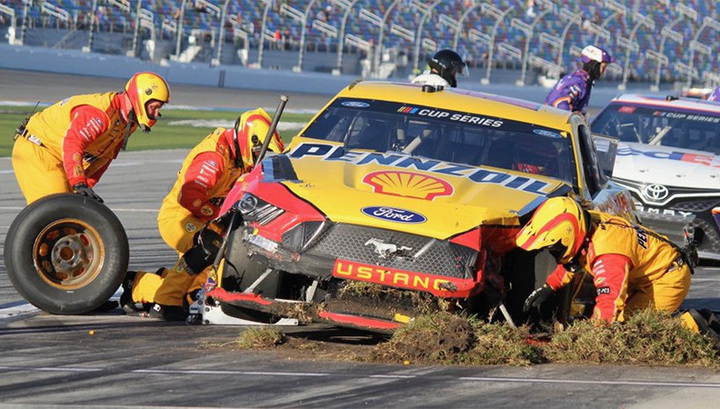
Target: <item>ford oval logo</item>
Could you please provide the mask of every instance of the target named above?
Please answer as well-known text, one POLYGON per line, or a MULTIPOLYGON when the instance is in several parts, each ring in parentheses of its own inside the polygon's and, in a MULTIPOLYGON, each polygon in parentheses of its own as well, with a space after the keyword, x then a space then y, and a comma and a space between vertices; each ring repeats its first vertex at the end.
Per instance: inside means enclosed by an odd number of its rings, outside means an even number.
POLYGON ((421 214, 412 212, 407 210, 389 207, 375 206, 361 208, 361 210, 365 215, 383 220, 404 223, 422 223, 428 219, 421 214))
POLYGON ((533 133, 543 136, 555 138, 561 138, 563 137, 559 133, 547 130, 541 129, 535 129, 534 128, 533 133))
POLYGON ((366 108, 370 106, 370 104, 364 102, 358 101, 345 101, 340 104, 343 106, 357 108, 366 108))

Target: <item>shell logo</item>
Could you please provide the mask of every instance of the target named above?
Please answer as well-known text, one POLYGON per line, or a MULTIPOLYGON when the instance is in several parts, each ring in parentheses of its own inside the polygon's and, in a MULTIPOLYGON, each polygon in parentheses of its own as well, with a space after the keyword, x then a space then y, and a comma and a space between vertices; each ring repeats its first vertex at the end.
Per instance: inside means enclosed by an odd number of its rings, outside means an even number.
POLYGON ((383 194, 407 197, 428 200, 432 200, 437 197, 453 195, 454 190, 453 186, 446 181, 435 177, 423 174, 405 171, 377 171, 366 174, 361 181, 373 187, 374 192, 383 194))

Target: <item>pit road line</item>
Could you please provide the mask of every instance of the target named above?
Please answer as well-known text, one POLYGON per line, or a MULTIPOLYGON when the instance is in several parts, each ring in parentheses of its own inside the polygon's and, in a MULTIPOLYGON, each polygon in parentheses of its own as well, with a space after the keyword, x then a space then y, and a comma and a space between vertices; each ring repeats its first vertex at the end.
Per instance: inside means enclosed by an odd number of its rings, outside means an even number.
MULTIPOLYGON (((351 374, 324 372, 233 371, 229 370, 188 370, 156 369, 139 369, 127 372, 134 374, 149 374, 182 376, 211 375, 225 376, 229 375, 244 376, 285 377, 313 378, 333 376, 357 379, 375 379, 379 378, 402 379, 423 379, 427 380, 440 379, 444 381, 455 378, 451 376, 380 374, 359 376, 351 374)), ((650 381, 614 380, 575 380, 532 378, 492 377, 485 377, 461 376, 454 379, 461 381, 498 383, 553 384, 588 385, 625 386, 666 387, 675 388, 701 388, 720 389, 720 383, 701 383, 650 381)), ((27 372, 68 372, 72 373, 101 372, 110 372, 117 373, 118 369, 98 368, 31 366, 7 366, 0 366, 0 371, 27 372)))

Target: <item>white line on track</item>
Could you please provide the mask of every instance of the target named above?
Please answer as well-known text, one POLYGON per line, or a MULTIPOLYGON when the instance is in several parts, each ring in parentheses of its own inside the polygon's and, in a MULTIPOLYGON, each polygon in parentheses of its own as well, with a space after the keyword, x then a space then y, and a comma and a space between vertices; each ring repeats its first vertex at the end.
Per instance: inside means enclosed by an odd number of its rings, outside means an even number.
MULTIPOLYGON (((530 378, 493 377, 482 377, 467 376, 456 378, 461 381, 499 383, 553 384, 594 385, 665 387, 678 388, 705 388, 720 389, 720 383, 701 383, 679 382, 647 381, 618 380, 614 381, 592 380, 577 380, 530 378)), ((336 377, 344 375, 325 372, 296 372, 209 370, 181 370, 159 369, 142 369, 129 371, 132 373, 138 374, 179 375, 218 375, 225 376, 229 375, 264 376, 310 377, 314 378, 332 376, 336 377)), ((5 366, 0 366, 0 370, 9 371, 34 371, 57 372, 98 372, 108 370, 104 368, 60 367, 5 366)), ((372 379, 383 378, 393 378, 402 379, 415 378, 420 379, 438 377, 434 375, 415 375, 378 374, 374 375, 365 375, 364 378, 372 379)), ((355 375, 351 375, 355 379, 362 378, 355 375)), ((443 374, 442 379, 448 379, 443 374)))
POLYGON ((0 308, 0 322, 5 319, 38 312, 40 310, 28 303, 22 302, 22 303, 5 308, 0 308))
POLYGON ((608 381, 598 380, 574 380, 552 379, 528 378, 509 378, 487 377, 460 377, 459 380, 482 382, 519 383, 543 383, 566 384, 608 385, 625 386, 646 386, 669 387, 681 387, 720 388, 720 383, 698 383, 676 382, 631 381, 627 380, 608 381))
POLYGON ((13 371, 22 370, 29 371, 52 372, 99 372, 105 370, 102 368, 91 368, 69 367, 22 367, 4 366, 0 366, 0 370, 15 370, 13 371))
POLYGON ((288 376, 311 377, 319 377, 332 375, 329 373, 295 372, 275 372, 253 371, 239 371, 217 370, 162 370, 147 369, 143 370, 133 370, 132 373, 162 374, 191 375, 201 374, 204 375, 240 375, 263 376, 288 376))
POLYGON ((154 164, 161 163, 182 163, 185 159, 174 159, 172 160, 152 160, 128 162, 117 162, 110 165, 114 168, 121 167, 125 167, 136 166, 145 164, 150 163, 154 164))
POLYGON ((406 379, 415 378, 418 376, 414 375, 371 375, 368 377, 373 378, 394 379, 406 379))
MULTIPOLYGON (((142 209, 120 208, 111 208, 112 211, 119 212, 144 212, 157 213, 158 209, 154 208, 152 209, 142 209)), ((24 209, 24 207, 0 207, 0 210, 15 210, 19 211, 24 209)))

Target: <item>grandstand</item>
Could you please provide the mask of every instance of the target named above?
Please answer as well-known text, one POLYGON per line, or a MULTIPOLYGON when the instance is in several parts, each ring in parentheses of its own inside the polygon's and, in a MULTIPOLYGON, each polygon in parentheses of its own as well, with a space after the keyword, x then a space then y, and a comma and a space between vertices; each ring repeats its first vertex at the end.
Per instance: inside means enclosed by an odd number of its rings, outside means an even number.
MULTIPOLYGON (((362 60, 361 74, 378 77, 404 76, 423 68, 426 57, 441 48, 456 48, 473 69, 486 70, 486 80, 491 81, 491 69, 509 68, 554 76, 575 67, 578 52, 584 45, 593 43, 606 48, 619 59, 620 68, 610 75, 624 82, 679 82, 696 85, 715 86, 720 80, 720 62, 714 50, 720 34, 720 2, 713 0, 652 1, 634 0, 598 0, 583 2, 564 0, 166 0, 0 0, 0 25, 7 34, 5 38, 10 44, 84 49, 95 52, 124 53, 137 56, 138 43, 152 44, 154 53, 138 54, 147 59, 173 58, 179 61, 196 61, 263 66, 263 53, 283 53, 288 60, 296 59, 301 48, 305 53, 322 54, 330 67, 344 72, 350 69, 340 63, 343 55, 351 54, 362 60)), ((301 52, 295 70, 303 70, 301 52)))

